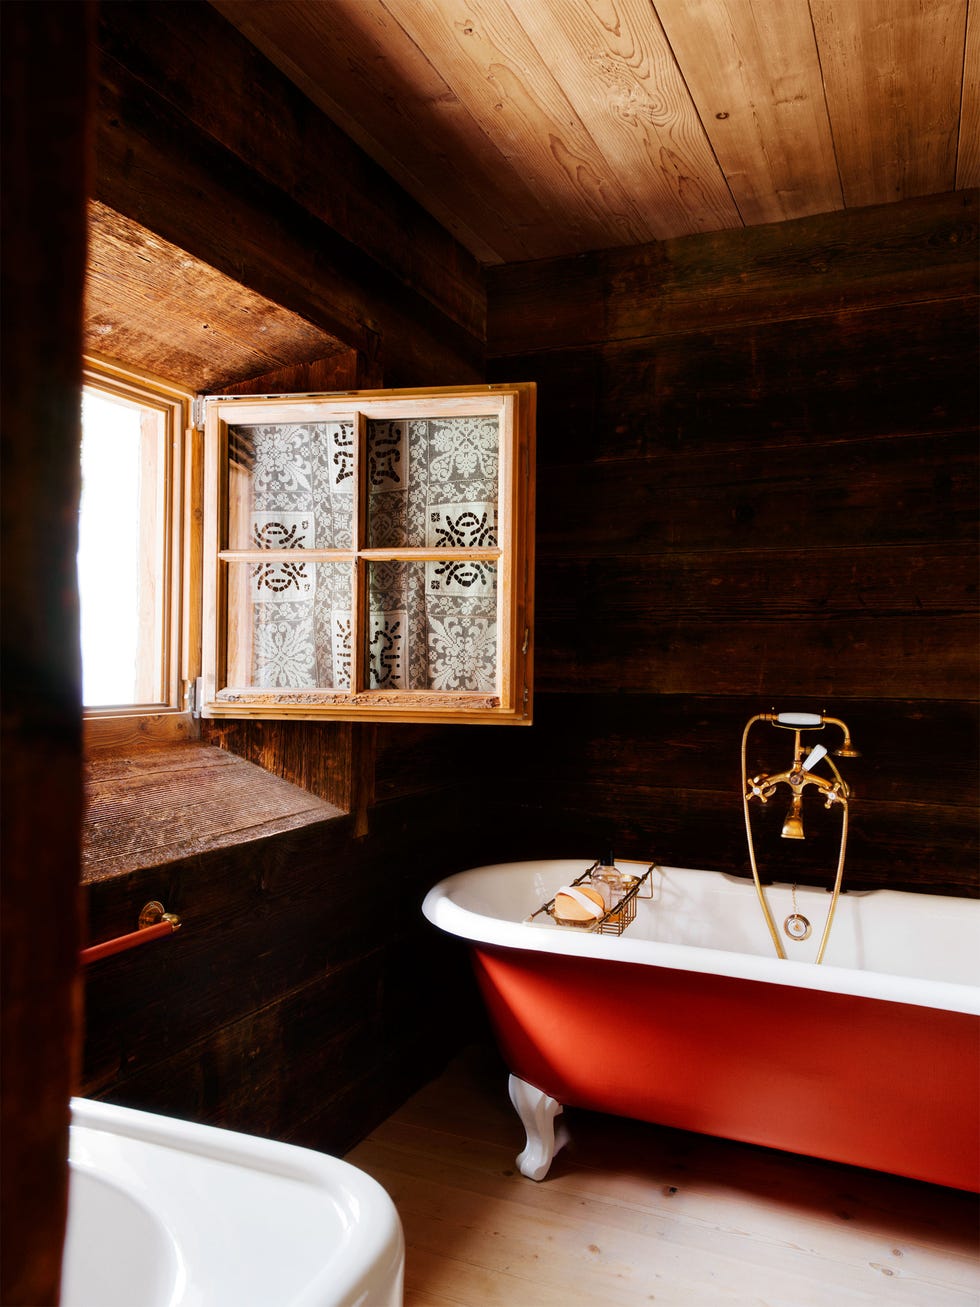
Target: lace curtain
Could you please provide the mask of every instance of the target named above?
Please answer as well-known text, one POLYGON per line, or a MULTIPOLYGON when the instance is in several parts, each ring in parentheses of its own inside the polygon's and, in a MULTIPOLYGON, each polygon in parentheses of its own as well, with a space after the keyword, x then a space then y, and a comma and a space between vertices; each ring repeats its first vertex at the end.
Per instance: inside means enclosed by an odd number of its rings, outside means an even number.
MULTIPOLYGON (((444 554, 440 561, 372 561, 369 565, 368 663, 370 688, 493 692, 496 687, 496 567, 484 561, 453 560, 453 550, 497 545, 498 424, 492 415, 368 422, 365 475, 368 487, 367 545, 377 548, 426 547, 444 554)), ((232 449, 232 547, 297 550, 297 561, 250 565, 251 684, 265 688, 350 688, 351 590, 349 564, 303 562, 302 549, 353 549, 354 431, 350 422, 242 426, 232 429, 232 449)))

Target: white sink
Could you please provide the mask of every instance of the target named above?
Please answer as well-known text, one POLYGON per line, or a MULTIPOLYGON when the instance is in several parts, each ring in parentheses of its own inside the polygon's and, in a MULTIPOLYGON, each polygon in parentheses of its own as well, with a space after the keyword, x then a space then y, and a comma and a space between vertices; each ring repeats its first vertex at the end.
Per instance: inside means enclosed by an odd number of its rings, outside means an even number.
POLYGON ((404 1246, 400 1222, 388 1194, 372 1179, 346 1162, 311 1150, 77 1098, 72 1103, 69 1216, 63 1271, 62 1307, 401 1307, 404 1246))

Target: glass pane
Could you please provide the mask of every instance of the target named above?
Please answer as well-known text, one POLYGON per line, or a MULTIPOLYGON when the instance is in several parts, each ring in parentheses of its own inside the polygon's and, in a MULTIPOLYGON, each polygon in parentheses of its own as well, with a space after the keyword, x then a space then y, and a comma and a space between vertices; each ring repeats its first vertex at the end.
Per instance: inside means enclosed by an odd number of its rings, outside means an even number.
POLYGON ((374 688, 494 693, 497 689, 497 602, 496 565, 445 560, 436 562, 376 562, 369 565, 368 686, 374 688))
POLYGON ((351 591, 351 564, 296 562, 282 563, 234 563, 228 565, 228 685, 274 689, 350 689, 351 591))
POLYGON ((326 422, 322 423, 282 423, 229 428, 229 549, 352 549, 355 436, 353 422, 326 422))
POLYGON ((169 596, 165 594, 167 522, 166 503, 167 429, 163 413, 88 387, 83 390, 81 462, 82 486, 77 557, 84 705, 90 708, 162 703, 165 698, 165 635, 169 596))
POLYGON ((368 542, 375 548, 424 547, 443 549, 497 546, 498 463, 499 440, 498 419, 494 416, 460 416, 399 421, 369 421, 367 425, 369 502, 368 542))

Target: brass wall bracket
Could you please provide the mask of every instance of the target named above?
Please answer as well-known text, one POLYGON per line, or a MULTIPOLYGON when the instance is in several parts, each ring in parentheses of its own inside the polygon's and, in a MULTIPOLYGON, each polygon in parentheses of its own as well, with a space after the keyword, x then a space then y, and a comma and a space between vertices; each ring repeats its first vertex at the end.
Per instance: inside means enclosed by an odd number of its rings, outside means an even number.
POLYGON ((162 903, 154 900, 146 903, 140 913, 138 920, 138 929, 142 930, 166 922, 175 930, 179 928, 181 924, 179 916, 166 912, 162 903))

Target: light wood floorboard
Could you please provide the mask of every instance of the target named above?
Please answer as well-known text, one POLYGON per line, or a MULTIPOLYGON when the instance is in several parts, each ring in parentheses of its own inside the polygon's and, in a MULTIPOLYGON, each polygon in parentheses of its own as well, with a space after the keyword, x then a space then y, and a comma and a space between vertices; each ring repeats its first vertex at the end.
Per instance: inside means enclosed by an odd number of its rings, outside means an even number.
POLYGON ((514 1160, 525 1138, 507 1097, 506 1070, 493 1049, 474 1045, 353 1150, 347 1159, 378 1179, 390 1193, 402 1218, 407 1245, 405 1307, 685 1307, 748 1305, 767 1307, 980 1307, 980 1255, 977 1196, 881 1174, 588 1112, 567 1111, 571 1140, 540 1184, 519 1175, 514 1160))

